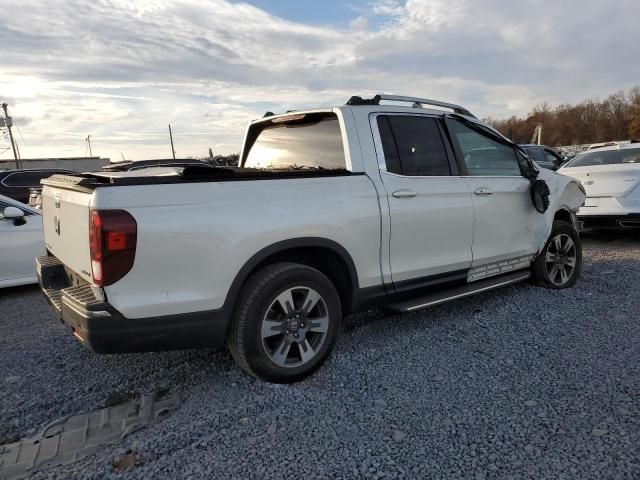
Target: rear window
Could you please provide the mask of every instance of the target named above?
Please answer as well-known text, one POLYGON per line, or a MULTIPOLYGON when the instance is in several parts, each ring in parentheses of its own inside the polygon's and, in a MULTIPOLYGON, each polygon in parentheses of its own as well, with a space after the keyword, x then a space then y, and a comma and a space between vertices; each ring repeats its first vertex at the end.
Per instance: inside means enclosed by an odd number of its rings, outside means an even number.
POLYGON ((342 141, 342 136, 337 116, 331 112, 321 114, 296 114, 269 122, 262 122, 251 129, 247 139, 244 167, 273 170, 327 169, 334 170, 346 170, 345 156, 342 141))
POLYGON ((602 151, 594 150, 583 153, 577 156, 566 165, 566 167, 577 167, 601 165, 608 165, 628 163, 640 163, 640 149, 632 149, 628 150, 612 150, 602 151))

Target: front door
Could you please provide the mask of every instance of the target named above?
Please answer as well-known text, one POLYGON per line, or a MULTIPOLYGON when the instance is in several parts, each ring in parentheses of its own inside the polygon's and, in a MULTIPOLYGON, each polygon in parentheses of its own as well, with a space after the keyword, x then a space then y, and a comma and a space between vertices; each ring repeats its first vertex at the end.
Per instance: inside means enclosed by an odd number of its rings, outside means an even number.
POLYGON ((381 178, 387 193, 390 216, 390 237, 389 250, 390 268, 395 290, 400 291, 458 277, 465 278, 472 261, 471 247, 474 218, 472 196, 465 179, 459 176, 450 145, 443 140, 444 129, 440 119, 434 116, 403 114, 382 114, 372 119, 372 126, 376 140, 376 148, 382 150, 383 158, 379 161, 381 178))
POLYGON ((467 181, 472 195, 475 212, 475 225, 473 235, 473 268, 505 260, 516 260, 527 266, 530 259, 537 251, 547 232, 545 217, 535 210, 530 195, 530 181, 522 175, 516 151, 512 146, 498 141, 491 136, 475 129, 456 119, 447 119, 447 125, 458 157, 462 159, 467 181))
POLYGON ((24 223, 20 222, 16 225, 13 219, 5 219, 3 214, 5 206, 14 206, 7 203, 0 201, 0 281, 8 281, 35 277, 35 257, 44 254, 44 249, 42 233, 42 220, 40 215, 32 214, 27 214, 23 217, 24 223))

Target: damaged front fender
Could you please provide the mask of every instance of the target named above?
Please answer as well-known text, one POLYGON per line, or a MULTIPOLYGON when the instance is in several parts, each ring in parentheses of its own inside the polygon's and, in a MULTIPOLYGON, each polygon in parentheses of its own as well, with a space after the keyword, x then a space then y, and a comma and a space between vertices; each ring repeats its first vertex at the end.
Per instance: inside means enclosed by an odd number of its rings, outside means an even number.
POLYGON ((550 191, 550 206, 543 215, 545 220, 540 227, 544 227, 544 231, 539 231, 539 244, 538 253, 542 250, 551 232, 553 223, 559 212, 566 211, 574 218, 577 211, 585 202, 586 194, 581 184, 573 178, 547 170, 542 169, 538 177, 547 183, 550 191))

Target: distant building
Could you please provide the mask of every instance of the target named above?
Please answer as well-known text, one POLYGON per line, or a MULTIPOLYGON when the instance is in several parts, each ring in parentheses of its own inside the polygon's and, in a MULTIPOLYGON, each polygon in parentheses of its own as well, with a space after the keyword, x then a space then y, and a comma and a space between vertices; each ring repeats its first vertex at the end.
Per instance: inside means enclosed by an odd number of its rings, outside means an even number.
MULTIPOLYGON (((67 169, 79 172, 99 171, 105 165, 110 163, 110 158, 94 157, 63 157, 59 158, 50 158, 20 159, 20 167, 26 169, 49 168, 56 168, 67 169)), ((16 162, 12 159, 4 159, 0 161, 0 170, 7 169, 16 169, 16 162)))

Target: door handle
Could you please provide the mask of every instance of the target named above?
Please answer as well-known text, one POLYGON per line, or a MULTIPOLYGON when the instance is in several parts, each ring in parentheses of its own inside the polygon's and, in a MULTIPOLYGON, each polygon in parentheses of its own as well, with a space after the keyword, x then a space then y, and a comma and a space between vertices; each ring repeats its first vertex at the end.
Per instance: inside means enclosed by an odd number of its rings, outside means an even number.
POLYGON ((392 194, 393 197, 398 198, 410 198, 414 197, 418 194, 417 193, 411 190, 406 189, 403 189, 395 191, 392 194))
POLYGON ((485 195, 490 195, 494 193, 488 188, 486 187, 482 187, 477 189, 473 192, 476 195, 482 196, 485 195))

